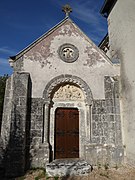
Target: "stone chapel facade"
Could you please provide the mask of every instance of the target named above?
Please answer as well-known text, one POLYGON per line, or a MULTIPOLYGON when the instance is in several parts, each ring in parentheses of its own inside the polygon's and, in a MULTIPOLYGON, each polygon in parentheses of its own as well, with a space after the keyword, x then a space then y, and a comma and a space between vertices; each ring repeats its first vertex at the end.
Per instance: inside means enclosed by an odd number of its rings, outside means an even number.
POLYGON ((56 159, 76 158, 83 159, 91 164, 95 165, 99 163, 103 164, 108 163, 112 165, 122 163, 124 150, 123 149, 121 125, 119 94, 119 82, 120 68, 119 64, 113 64, 109 58, 88 38, 67 15, 62 21, 25 49, 15 56, 10 58, 10 62, 13 67, 14 71, 7 81, 5 96, 3 117, 1 135, 1 163, 5 168, 7 176, 16 176, 22 174, 28 167, 45 167, 46 164, 56 159))

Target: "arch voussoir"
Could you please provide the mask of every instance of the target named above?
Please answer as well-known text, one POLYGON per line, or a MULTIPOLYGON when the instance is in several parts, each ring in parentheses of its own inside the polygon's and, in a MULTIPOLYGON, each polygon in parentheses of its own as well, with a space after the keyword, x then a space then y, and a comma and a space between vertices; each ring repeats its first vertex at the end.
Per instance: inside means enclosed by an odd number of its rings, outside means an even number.
POLYGON ((51 95, 55 87, 56 87, 63 83, 72 83, 80 87, 80 88, 83 92, 85 96, 85 102, 90 105, 92 104, 93 97, 92 94, 91 90, 85 81, 80 78, 81 77, 74 76, 67 74, 63 75, 61 75, 54 78, 47 84, 43 93, 43 97, 45 100, 46 101, 50 101, 51 99, 51 95))

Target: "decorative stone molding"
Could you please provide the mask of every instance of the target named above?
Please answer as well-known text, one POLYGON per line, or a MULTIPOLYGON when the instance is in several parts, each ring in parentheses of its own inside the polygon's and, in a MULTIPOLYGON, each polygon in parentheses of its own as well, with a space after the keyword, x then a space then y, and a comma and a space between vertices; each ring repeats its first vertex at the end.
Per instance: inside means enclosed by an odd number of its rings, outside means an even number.
POLYGON ((73 85, 67 84, 63 86, 60 86, 58 90, 54 93, 53 98, 53 99, 58 100, 69 100, 76 101, 74 100, 80 101, 84 100, 84 97, 82 92, 81 89, 73 85))
POLYGON ((61 45, 58 50, 59 57, 65 62, 70 63, 71 63, 77 60, 79 56, 79 52, 77 48, 77 47, 74 46, 74 45, 67 43, 62 45, 61 45))
POLYGON ((63 84, 68 84, 68 83, 79 87, 82 91, 84 96, 84 99, 85 103, 91 105, 93 100, 92 92, 91 91, 89 87, 85 81, 84 81, 80 78, 79 77, 66 74, 65 75, 61 75, 54 78, 47 84, 43 93, 43 96, 44 100, 49 102, 52 98, 54 90, 55 92, 56 87, 57 87, 63 84))

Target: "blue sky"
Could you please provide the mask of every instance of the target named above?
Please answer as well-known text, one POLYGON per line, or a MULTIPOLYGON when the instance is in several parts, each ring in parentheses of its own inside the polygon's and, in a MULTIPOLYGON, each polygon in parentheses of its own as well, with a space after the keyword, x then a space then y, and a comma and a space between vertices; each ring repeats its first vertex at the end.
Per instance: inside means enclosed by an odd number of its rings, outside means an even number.
POLYGON ((9 76, 12 72, 12 68, 10 68, 8 61, 9 56, 15 55, 43 34, 62 20, 65 16, 61 9, 63 5, 68 4, 72 7, 73 11, 70 16, 73 21, 82 29, 87 36, 97 44, 103 39, 107 32, 107 24, 106 19, 101 16, 99 12, 103 4, 104 0, 39 0, 1 0, 0 3, 0 75, 9 74, 9 76))

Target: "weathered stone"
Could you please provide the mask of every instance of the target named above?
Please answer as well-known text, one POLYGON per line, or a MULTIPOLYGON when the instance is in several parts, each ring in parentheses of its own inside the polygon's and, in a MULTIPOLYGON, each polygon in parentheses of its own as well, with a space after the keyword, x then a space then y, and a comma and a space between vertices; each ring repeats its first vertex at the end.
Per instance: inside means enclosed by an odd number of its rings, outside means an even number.
POLYGON ((61 177, 72 176, 76 176, 80 175, 81 176, 88 175, 92 170, 92 166, 90 164, 83 160, 56 160, 52 162, 51 163, 46 165, 46 172, 49 177, 57 177, 55 176, 61 177))
POLYGON ((9 133, 7 138, 4 138, 6 134, 2 130, 2 137, 1 135, 4 144, 7 144, 6 149, 3 151, 6 151, 6 157, 3 157, 3 160, 5 164, 7 170, 6 173, 7 176, 13 175, 15 176, 23 173, 25 169, 25 134, 26 123, 25 122, 27 114, 27 104, 28 92, 29 74, 27 73, 15 73, 12 78, 13 78, 12 84, 11 86, 13 89, 13 93, 11 97, 12 101, 12 104, 11 102, 10 107, 11 111, 8 112, 11 113, 7 116, 9 117, 8 122, 4 121, 3 122, 3 127, 4 129, 7 124, 10 125, 10 130, 6 129, 8 132, 9 133), (18 101, 16 101, 17 98, 18 100, 20 96, 24 96, 24 101, 23 105, 20 105, 20 103, 18 107, 18 101), (17 157, 19 158, 17 161, 17 157), (17 102, 17 106, 16 104, 17 102), (13 148, 13 152, 12 150, 13 148), (14 166, 13 164, 14 162, 14 166))
MULTIPOLYGON (((75 164, 71 162, 66 163, 66 157, 64 164, 67 169, 58 168, 58 174, 62 170, 65 175, 72 174, 76 175, 81 174, 85 174, 91 171, 91 166, 87 162, 94 164, 103 163, 122 162, 123 153, 119 96, 119 79, 112 76, 119 75, 119 67, 114 66, 98 47, 95 46, 78 28, 70 19, 66 18, 56 27, 32 44, 27 48, 14 57, 14 72, 7 82, 5 97, 1 140, 2 140, 0 148, 1 154, 1 164, 6 170, 6 175, 11 176, 15 176, 23 174, 24 170, 33 167, 45 167, 48 162, 54 162, 46 167, 54 169, 55 153, 57 149, 56 144, 56 113, 58 108, 64 108, 65 113, 67 109, 76 109, 78 113, 68 117, 71 122, 70 125, 74 124, 74 119, 77 117, 78 128, 72 128, 70 131, 66 130, 64 134, 73 135, 78 139, 79 145, 76 150, 76 143, 72 142, 75 146, 74 148, 77 152, 79 157, 75 164), (63 47, 64 43, 64 51, 62 48, 62 54, 66 58, 74 61, 69 63, 61 60, 58 54, 58 47, 63 47), (78 55, 76 61, 70 56, 74 55, 73 50, 78 49, 78 55), (66 46, 72 43, 69 49, 66 46), (71 47, 77 47, 74 49, 71 47), (117 149, 119 145, 119 151, 117 149)), ((67 127, 65 118, 67 115, 58 114, 63 117, 63 124, 67 127)), ((57 166, 63 166, 60 164, 55 162, 57 166)), ((60 132, 64 130, 59 127, 60 132)))

